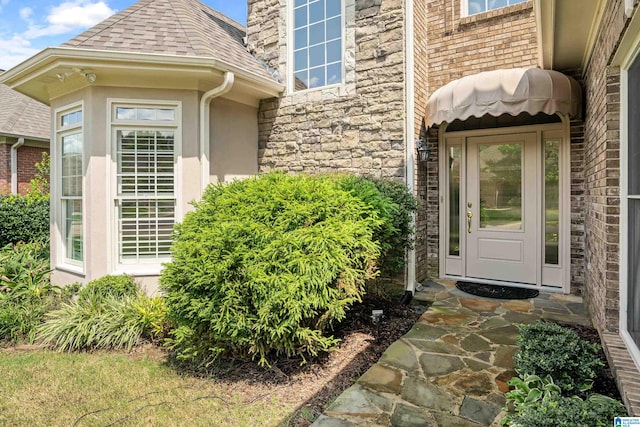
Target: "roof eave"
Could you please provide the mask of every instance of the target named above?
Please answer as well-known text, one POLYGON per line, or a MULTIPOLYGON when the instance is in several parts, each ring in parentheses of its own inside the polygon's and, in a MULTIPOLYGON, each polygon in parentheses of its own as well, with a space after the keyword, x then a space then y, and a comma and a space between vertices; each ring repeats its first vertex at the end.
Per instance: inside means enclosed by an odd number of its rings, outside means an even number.
POLYGON ((538 64, 541 68, 565 70, 576 69, 585 70, 588 65, 601 21, 606 0, 534 0, 539 53, 538 64))
MULTIPOLYGON (((53 70, 57 67, 82 62, 88 64, 125 64, 131 67, 156 68, 170 68, 188 71, 193 69, 217 71, 223 73, 229 71, 234 73, 237 79, 243 80, 258 92, 263 98, 278 96, 284 89, 284 85, 271 78, 251 72, 224 61, 213 58, 162 54, 112 51, 64 47, 49 47, 0 75, 0 81, 13 89, 20 91, 21 86, 53 70)), ((48 100, 35 98, 47 104, 48 100)))

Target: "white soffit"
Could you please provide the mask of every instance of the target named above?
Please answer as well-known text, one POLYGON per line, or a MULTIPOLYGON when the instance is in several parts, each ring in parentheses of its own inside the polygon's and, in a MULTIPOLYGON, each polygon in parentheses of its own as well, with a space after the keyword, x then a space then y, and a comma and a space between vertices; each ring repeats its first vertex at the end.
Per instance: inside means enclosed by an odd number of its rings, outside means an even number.
POLYGON ((535 8, 539 47, 539 64, 542 68, 566 70, 571 69, 584 69, 589 60, 597 34, 606 0, 535 0, 535 8))
POLYGON ((517 115, 524 112, 533 115, 540 113, 551 114, 561 113, 574 117, 580 117, 582 97, 580 86, 574 79, 556 71, 533 68, 518 68, 489 71, 467 76, 451 82, 435 91, 429 99, 425 116, 425 125, 430 126, 444 122, 450 123, 455 120, 465 120, 470 117, 481 117, 487 114, 497 117, 503 114, 517 115))

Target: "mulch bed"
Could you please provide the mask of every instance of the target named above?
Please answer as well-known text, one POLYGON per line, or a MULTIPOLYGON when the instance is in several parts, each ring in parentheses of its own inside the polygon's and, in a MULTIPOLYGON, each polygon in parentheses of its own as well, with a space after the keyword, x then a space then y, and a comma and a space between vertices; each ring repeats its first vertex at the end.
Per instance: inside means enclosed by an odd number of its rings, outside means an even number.
POLYGON ((262 399, 276 399, 281 403, 292 405, 298 409, 280 426, 295 427, 309 426, 337 396, 350 386, 379 359, 383 352, 395 341, 408 332, 428 306, 419 304, 401 305, 399 297, 385 298, 367 295, 362 303, 355 306, 349 311, 348 317, 332 332, 342 340, 336 350, 316 358, 303 365, 299 359, 281 360, 273 362, 271 368, 262 368, 251 362, 231 362, 223 366, 219 366, 207 375, 226 385, 229 390, 240 390, 247 401, 262 399), (370 317, 373 309, 383 309, 385 317, 378 327, 373 324, 370 317))

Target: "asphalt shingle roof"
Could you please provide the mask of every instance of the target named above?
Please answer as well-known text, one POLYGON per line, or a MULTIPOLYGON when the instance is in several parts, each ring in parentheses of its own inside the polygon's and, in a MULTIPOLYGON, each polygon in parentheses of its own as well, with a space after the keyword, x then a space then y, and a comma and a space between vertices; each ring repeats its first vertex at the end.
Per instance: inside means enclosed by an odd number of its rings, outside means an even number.
POLYGON ((28 137, 50 139, 50 108, 43 104, 13 90, 4 84, 0 84, 0 134, 5 134, 28 137))
POLYGON ((242 40, 246 33, 244 26, 196 0, 141 0, 128 8, 114 15, 65 43, 61 46, 102 50, 206 57, 221 60, 263 77, 273 78, 263 65, 246 50, 242 40))

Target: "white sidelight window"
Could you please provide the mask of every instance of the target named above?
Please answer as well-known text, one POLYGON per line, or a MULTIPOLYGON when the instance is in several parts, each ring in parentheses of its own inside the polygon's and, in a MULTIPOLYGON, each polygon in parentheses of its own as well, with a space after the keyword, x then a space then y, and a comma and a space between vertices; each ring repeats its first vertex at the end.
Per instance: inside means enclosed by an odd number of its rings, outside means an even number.
POLYGON ((116 187, 115 196, 117 231, 116 243, 118 264, 122 266, 130 265, 157 265, 170 259, 171 235, 176 218, 177 192, 177 162, 179 151, 178 105, 166 106, 146 106, 114 104, 112 107, 116 187))
POLYGON ((293 89, 297 91, 343 83, 343 25, 343 11, 342 0, 295 0, 293 14, 293 71, 294 76, 293 89))
POLYGON ((462 0, 462 16, 467 16, 505 7, 519 3, 522 3, 529 0, 462 0))
POLYGON ((83 210, 83 114, 81 105, 73 108, 60 111, 56 115, 56 139, 57 145, 56 149, 59 186, 58 224, 61 240, 59 262, 74 267, 82 268, 84 257, 83 210))

